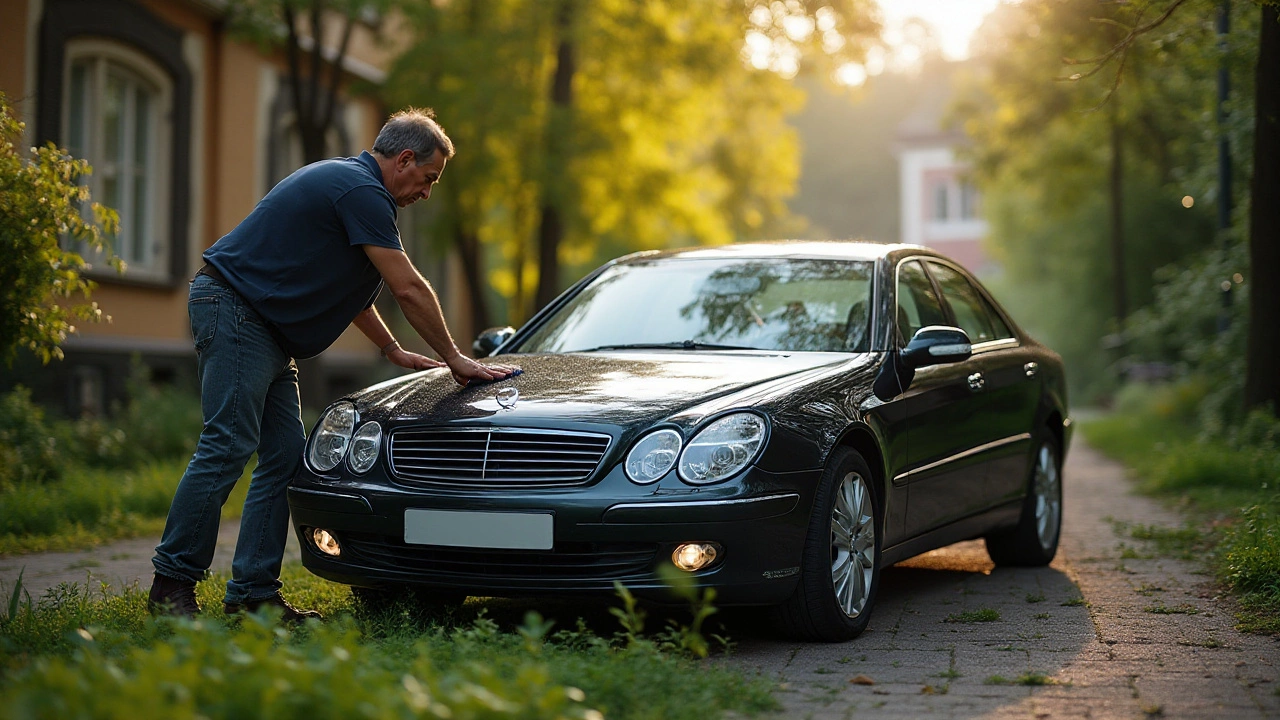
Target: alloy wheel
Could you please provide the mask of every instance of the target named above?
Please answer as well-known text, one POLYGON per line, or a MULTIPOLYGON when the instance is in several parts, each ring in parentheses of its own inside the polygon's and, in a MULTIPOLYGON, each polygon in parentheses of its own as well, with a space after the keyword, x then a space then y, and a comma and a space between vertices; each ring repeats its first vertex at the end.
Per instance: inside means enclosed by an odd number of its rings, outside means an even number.
POLYGON ((1033 487, 1035 498, 1035 514, 1037 535, 1042 548, 1049 549, 1056 543, 1059 531, 1062 502, 1061 495, 1061 486, 1058 465, 1053 449, 1048 443, 1040 447, 1037 459, 1033 487))
POLYGON ((858 617, 865 608, 871 591, 875 561, 876 543, 872 501, 870 490, 862 476, 855 472, 845 474, 838 486, 831 517, 831 568, 833 587, 838 605, 847 617, 858 617))

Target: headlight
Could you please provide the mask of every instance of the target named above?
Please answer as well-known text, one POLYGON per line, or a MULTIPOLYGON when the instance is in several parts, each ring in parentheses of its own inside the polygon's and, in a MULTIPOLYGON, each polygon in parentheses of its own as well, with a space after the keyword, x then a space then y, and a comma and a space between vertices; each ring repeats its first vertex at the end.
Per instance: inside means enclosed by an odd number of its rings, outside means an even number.
POLYGON ((348 402, 341 402, 331 407, 322 418, 311 439, 308 460, 314 469, 323 472, 331 470, 339 464, 348 448, 358 415, 354 405, 348 402))
POLYGON ((381 429, 377 422, 369 421, 360 426, 352 438, 348 462, 350 469, 356 473, 361 474, 368 471, 377 460, 381 441, 381 429))
POLYGON ((755 458, 764 442, 766 431, 765 421, 759 416, 752 413, 736 413, 716 420, 699 433, 691 440, 681 456, 679 464, 679 475, 685 482, 693 484, 708 484, 726 479, 742 470, 755 458))
POLYGON ((682 444, 682 436, 672 429, 662 429, 647 435, 636 444, 628 455, 625 462, 625 471, 629 479, 638 484, 648 484, 656 481, 668 473, 675 464, 682 444))

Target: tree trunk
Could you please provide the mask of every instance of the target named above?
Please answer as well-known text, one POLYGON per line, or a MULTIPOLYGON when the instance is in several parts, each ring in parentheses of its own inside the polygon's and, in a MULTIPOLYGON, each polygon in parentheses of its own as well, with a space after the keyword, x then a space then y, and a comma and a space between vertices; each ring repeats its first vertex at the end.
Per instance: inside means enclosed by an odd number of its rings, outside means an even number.
POLYGON ((301 61, 302 52, 298 24, 300 17, 291 4, 285 3, 282 8, 287 35, 286 53, 291 84, 295 124, 302 146, 304 164, 310 164, 328 157, 327 138, 334 120, 342 67, 356 20, 352 14, 346 15, 339 47, 330 68, 328 83, 323 79, 324 63, 322 52, 322 22, 325 0, 310 0, 308 14, 313 43, 309 57, 308 72, 304 74, 301 61))
POLYGON ((1123 139, 1122 132, 1114 101, 1111 105, 1110 120, 1110 146, 1111 158, 1109 191, 1110 195, 1111 251, 1114 272, 1113 285, 1114 310, 1117 321, 1122 322, 1127 316, 1127 288, 1125 262, 1125 254, 1123 186, 1124 177, 1123 156, 1123 139))
POLYGON ((458 250, 467 286, 470 305, 471 332, 469 336, 473 337, 483 330, 492 326, 485 293, 485 285, 483 281, 483 262, 481 245, 475 233, 468 232, 459 227, 455 229, 454 243, 458 250))
POLYGON ((556 66, 551 85, 550 94, 551 103, 546 131, 546 166, 543 181, 538 237, 539 280, 535 300, 536 308, 540 309, 552 301, 560 291, 559 284, 558 249, 564 234, 562 211, 567 164, 567 137, 569 116, 572 103, 572 81, 575 70, 574 47, 570 31, 574 9, 572 0, 562 0, 557 9, 556 25, 558 38, 556 66))
POLYGON ((1270 406, 1272 412, 1280 413, 1280 283, 1276 280, 1280 275, 1280 93, 1276 92, 1280 85, 1280 8, 1267 4, 1262 9, 1258 62, 1256 72, 1256 104, 1253 177, 1251 190, 1250 243, 1249 323, 1245 391, 1245 405, 1248 409, 1270 406))

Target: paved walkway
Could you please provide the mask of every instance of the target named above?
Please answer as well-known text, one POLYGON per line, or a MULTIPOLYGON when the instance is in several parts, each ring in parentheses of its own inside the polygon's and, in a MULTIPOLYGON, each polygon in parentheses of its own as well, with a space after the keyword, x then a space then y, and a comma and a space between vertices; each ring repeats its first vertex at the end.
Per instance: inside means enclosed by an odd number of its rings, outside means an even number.
POLYGON ((1147 498, 1131 495, 1122 468, 1076 440, 1065 469, 1065 516, 1061 549, 1052 567, 1035 569, 994 569, 980 541, 957 544, 898 565, 883 572, 880 596, 869 629, 854 642, 832 645, 801 644, 762 640, 745 640, 727 662, 777 679, 784 689, 777 694, 788 718, 1212 718, 1280 718, 1280 640, 1235 632, 1230 604, 1211 596, 1214 590, 1204 569, 1186 561, 1149 557, 1143 542, 1125 536, 1115 522, 1180 527, 1181 517, 1147 498), (955 622, 991 609, 1000 617, 992 622, 955 622))
MULTIPOLYGON (((1121 467, 1099 456, 1077 439, 1065 469, 1065 516, 1061 551, 1052 567, 1035 569, 993 569, 980 541, 956 544, 885 570, 876 612, 866 633, 854 642, 833 645, 789 643, 754 635, 754 626, 729 627, 739 646, 723 662, 776 679, 785 718, 1147 718, 1280 718, 1280 640, 1235 632, 1229 602, 1213 597, 1214 588, 1202 568, 1188 562, 1148 556, 1143 543, 1126 536, 1116 522, 1178 527, 1182 519, 1152 500, 1131 495, 1121 467), (993 611, 1000 619, 986 622, 962 622, 993 611)), ((0 558, 0 580, 10 589, 21 567, 34 597, 60 582, 106 582, 115 588, 135 582, 147 588, 154 537, 117 543, 91 551, 0 558)), ((225 524, 214 567, 228 568, 237 526, 225 524)), ((285 557, 298 556, 294 544, 285 557)))
MULTIPOLYGON (((145 591, 150 587, 153 571, 151 561, 158 538, 146 537, 121 541, 89 550, 0 557, 0 597, 8 598, 21 571, 23 584, 34 600, 61 583, 85 583, 96 591, 104 583, 113 591, 135 584, 145 591)), ((222 521, 212 570, 229 572, 239 527, 238 521, 222 521)), ((285 552, 286 561, 299 558, 299 546, 291 528, 285 552)))

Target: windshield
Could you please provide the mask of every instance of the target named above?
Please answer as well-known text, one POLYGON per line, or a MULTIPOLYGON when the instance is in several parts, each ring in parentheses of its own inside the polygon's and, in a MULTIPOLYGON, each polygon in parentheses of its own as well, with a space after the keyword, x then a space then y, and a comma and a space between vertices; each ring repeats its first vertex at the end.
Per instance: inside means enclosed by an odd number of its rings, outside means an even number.
POLYGON ((865 352, 869 349, 872 264, 867 262, 804 259, 662 259, 611 266, 572 299, 515 349, 520 352, 570 352, 638 346, 693 350, 744 348, 777 351, 865 352))

